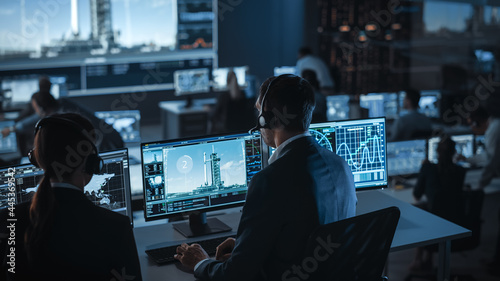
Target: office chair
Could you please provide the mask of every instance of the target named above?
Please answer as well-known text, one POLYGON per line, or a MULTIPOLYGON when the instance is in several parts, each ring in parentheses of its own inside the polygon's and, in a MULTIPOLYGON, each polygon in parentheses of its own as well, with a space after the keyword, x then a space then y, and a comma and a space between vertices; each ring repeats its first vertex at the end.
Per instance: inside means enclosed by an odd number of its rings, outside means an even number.
MULTIPOLYGON (((481 218, 481 214, 483 206, 484 196, 484 190, 464 190, 462 202, 463 210, 463 216, 459 221, 455 222, 457 224, 472 231, 472 235, 471 236, 451 241, 451 252, 461 252, 473 250, 480 245, 481 229, 482 220, 481 218)), ((410 273, 405 279, 405 281, 410 281, 414 278, 422 279, 435 280, 437 275, 435 271, 430 273, 410 273)), ((458 275, 451 273, 451 280, 476 280, 470 275, 458 275)), ((425 249, 433 253, 438 251, 438 244, 427 246, 425 249)))
POLYGON ((398 207, 391 207, 317 227, 308 240, 302 266, 309 276, 307 280, 337 280, 348 281, 361 280, 365 281, 374 280, 388 280, 382 276, 392 241, 400 215, 398 207))

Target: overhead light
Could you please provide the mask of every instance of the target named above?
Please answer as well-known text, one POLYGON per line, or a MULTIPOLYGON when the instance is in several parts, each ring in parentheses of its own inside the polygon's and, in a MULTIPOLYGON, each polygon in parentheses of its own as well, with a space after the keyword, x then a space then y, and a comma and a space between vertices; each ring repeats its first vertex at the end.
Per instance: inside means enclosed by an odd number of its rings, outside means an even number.
POLYGON ((402 27, 403 26, 399 23, 396 23, 392 24, 392 29, 395 30, 400 30, 402 27))
POLYGON ((376 31, 377 29, 377 28, 376 24, 368 24, 365 26, 365 30, 368 31, 376 31))
POLYGON ((349 32, 351 30, 350 26, 346 25, 343 25, 339 27, 339 31, 342 32, 349 32))

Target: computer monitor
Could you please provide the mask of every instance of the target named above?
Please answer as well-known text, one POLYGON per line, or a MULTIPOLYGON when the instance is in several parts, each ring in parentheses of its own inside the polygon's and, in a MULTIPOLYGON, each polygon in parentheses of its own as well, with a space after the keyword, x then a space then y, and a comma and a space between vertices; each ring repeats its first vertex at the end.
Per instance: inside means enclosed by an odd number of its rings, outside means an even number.
POLYGON ((326 97, 327 101, 327 120, 329 121, 344 120, 349 119, 349 102, 350 98, 349 95, 335 95, 333 96, 328 96, 326 97))
POLYGON ((274 76, 277 76, 275 77, 285 74, 296 74, 296 67, 294 66, 283 66, 279 67, 275 67, 274 70, 274 76))
MULTIPOLYGON (((454 135, 450 137, 456 144, 456 154, 462 155, 466 158, 471 158, 474 154, 474 135, 470 134, 465 135, 454 135)), ((440 137, 433 137, 428 140, 428 160, 432 163, 437 163, 438 159, 437 148, 440 141, 440 137)), ((466 167, 470 167, 470 164, 463 162, 456 162, 460 165, 466 167)))
MULTIPOLYGON (((440 110, 441 94, 439 90, 426 90, 420 92, 421 96, 419 103, 419 112, 425 115, 430 118, 436 119, 440 118, 440 110)), ((408 111, 404 109, 403 102, 406 95, 406 91, 401 91, 399 94, 399 104, 400 108, 399 115, 402 116, 408 113, 408 111)))
POLYGON ((381 117, 385 117, 389 119, 393 119, 397 118, 398 114, 398 98, 397 94, 393 93, 372 93, 360 96, 360 106, 369 110, 369 118, 381 117))
MULTIPOLYGON (((130 181, 128 157, 128 149, 121 149, 113 151, 100 153, 104 163, 104 167, 103 174, 93 176, 91 181, 84 187, 84 192, 88 199, 96 205, 122 214, 128 216, 132 226, 133 222, 130 191, 130 181)), ((44 173, 42 169, 38 168, 31 164, 16 165, 18 166, 0 168, 0 209, 7 207, 10 197, 15 197, 15 203, 18 204, 30 201, 37 189, 40 181, 44 173), (10 191, 9 180, 13 177, 14 188, 10 191)))
POLYGON ((264 157, 260 134, 237 133, 222 135, 160 141, 141 144, 141 149, 143 168, 144 206, 144 215, 146 221, 158 219, 170 218, 184 214, 190 214, 190 223, 174 224, 174 228, 185 236, 189 237, 227 231, 232 229, 215 218, 206 219, 206 212, 214 210, 244 205, 249 183, 253 176, 262 169, 264 157))
POLYGON ((430 118, 440 118, 440 105, 441 95, 440 91, 436 90, 434 91, 422 91, 421 93, 421 97, 419 103, 419 112, 425 115, 430 118))
POLYGON ((386 123, 385 118, 371 118, 366 119, 339 121, 311 124, 309 132, 315 137, 319 144, 340 156, 347 162, 353 174, 355 186, 357 190, 376 188, 382 188, 387 186, 386 137, 386 123))
MULTIPOLYGON (((9 99, 10 102, 14 104, 29 103, 33 94, 39 91, 39 75, 30 75, 28 76, 21 76, 7 77, 2 79, 1 84, 1 90, 5 92, 5 96, 9 99)), ((62 76, 49 76, 49 79, 52 84, 50 92, 53 96, 57 99, 62 96, 66 96, 67 92, 66 77, 62 76)))
POLYGON ((210 85, 209 72, 210 72, 208 68, 200 68, 202 69, 197 69, 179 70, 174 72, 174 86, 176 95, 181 95, 201 93, 205 93, 210 91, 210 85))
POLYGON ((35 92, 39 91, 39 85, 38 78, 27 77, 23 78, 9 78, 3 79, 1 83, 2 87, 2 91, 6 92, 6 97, 10 98, 10 101, 15 104, 23 103, 27 103, 31 101, 31 97, 35 92))
POLYGON ((408 140, 410 141, 388 142, 387 145, 387 154, 388 172, 388 176, 392 176, 413 175, 419 173, 423 162, 427 158, 426 150, 427 140, 408 140))
POLYGON ((140 133, 140 123, 141 115, 139 110, 125 110, 123 111, 99 111, 95 112, 95 116, 103 120, 108 124, 112 126, 116 131, 120 133, 123 141, 129 143, 140 142, 141 138, 140 133))
POLYGON ((475 135, 474 146, 474 154, 475 154, 474 158, 476 159, 475 164, 476 167, 482 167, 486 165, 488 159, 487 154, 485 140, 485 136, 483 135, 475 135))
POLYGON ((240 88, 246 88, 248 85, 247 77, 248 70, 248 66, 240 66, 242 67, 237 67, 221 68, 213 69, 212 74, 213 80, 212 87, 214 91, 224 91, 228 90, 227 81, 227 76, 230 71, 234 71, 240 88))
MULTIPOLYGON (((13 153, 17 152, 18 150, 18 146, 16 134, 15 132, 11 132, 8 136, 4 137, 0 133, 0 154, 13 153)), ((7 127, 11 127, 15 125, 15 121, 0 121, 0 131, 5 128, 7 127)))

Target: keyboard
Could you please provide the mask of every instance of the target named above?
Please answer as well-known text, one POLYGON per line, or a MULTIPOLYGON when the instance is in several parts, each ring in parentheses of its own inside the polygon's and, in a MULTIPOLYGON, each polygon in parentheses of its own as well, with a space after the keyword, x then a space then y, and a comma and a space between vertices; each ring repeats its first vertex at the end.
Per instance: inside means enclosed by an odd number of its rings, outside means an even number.
MULTIPOLYGON (((170 246, 153 249, 147 250, 145 251, 148 256, 159 265, 164 264, 168 264, 177 261, 174 257, 176 250, 179 245, 170 246)), ((195 243, 200 244, 210 257, 216 255, 216 247, 226 240, 228 238, 235 238, 231 236, 227 236, 223 237, 191 242, 187 244, 195 243)))

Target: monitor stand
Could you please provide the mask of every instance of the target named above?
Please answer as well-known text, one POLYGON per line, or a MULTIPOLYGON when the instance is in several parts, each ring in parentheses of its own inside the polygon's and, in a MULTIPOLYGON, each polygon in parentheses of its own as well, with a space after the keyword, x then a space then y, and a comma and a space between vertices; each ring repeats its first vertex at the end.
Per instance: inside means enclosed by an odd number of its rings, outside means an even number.
POLYGON ((187 108, 189 108, 193 106, 193 100, 192 96, 187 96, 186 101, 186 103, 184 107, 187 108))
POLYGON ((181 233, 184 236, 188 238, 193 237, 224 232, 230 231, 233 229, 215 217, 207 219, 206 213, 193 213, 189 215, 189 222, 186 222, 173 224, 174 229, 181 233))

